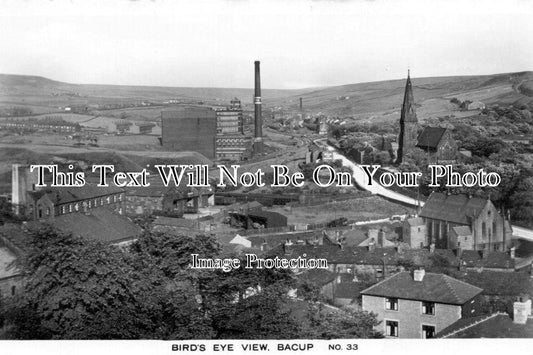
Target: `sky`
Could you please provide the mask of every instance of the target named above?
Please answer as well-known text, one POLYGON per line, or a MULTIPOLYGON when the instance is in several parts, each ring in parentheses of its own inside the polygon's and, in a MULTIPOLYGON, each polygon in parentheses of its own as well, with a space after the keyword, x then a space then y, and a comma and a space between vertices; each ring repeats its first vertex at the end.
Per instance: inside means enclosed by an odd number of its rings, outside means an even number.
POLYGON ((253 87, 253 60, 261 60, 262 88, 294 89, 404 78, 409 68, 413 77, 489 74, 533 70, 533 0, 496 1, 492 0, 259 0, 82 0, 2 0, 0 15, 0 73, 34 75, 71 83, 204 87, 253 87))

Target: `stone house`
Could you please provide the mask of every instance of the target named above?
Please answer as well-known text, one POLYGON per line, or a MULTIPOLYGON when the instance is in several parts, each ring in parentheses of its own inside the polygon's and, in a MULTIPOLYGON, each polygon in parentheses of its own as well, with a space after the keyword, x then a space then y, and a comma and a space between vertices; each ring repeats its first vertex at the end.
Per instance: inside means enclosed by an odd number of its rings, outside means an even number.
POLYGON ((481 303, 480 294, 484 290, 443 274, 427 273, 423 270, 415 270, 412 274, 408 272, 400 272, 362 291, 362 307, 364 311, 375 313, 380 324, 376 326, 376 330, 382 331, 387 338, 433 338, 439 332, 461 319, 481 315, 481 303))

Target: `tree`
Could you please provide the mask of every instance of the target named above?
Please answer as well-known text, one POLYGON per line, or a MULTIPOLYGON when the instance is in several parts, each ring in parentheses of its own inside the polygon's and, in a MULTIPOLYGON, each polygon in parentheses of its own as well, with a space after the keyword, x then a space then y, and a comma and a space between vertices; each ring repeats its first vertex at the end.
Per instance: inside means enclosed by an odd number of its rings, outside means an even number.
POLYGON ((379 332, 374 330, 375 326, 379 325, 375 314, 363 311, 358 311, 348 306, 336 312, 326 311, 324 307, 321 303, 316 303, 311 305, 308 311, 309 321, 303 334, 305 338, 314 339, 341 339, 374 338, 381 338, 384 336, 379 332))
POLYGON ((3 199, 0 199, 0 225, 2 225, 6 223, 15 223, 20 222, 21 219, 13 213, 13 209, 12 204, 7 201, 3 199))
POLYGON ((132 270, 126 262, 120 250, 97 242, 92 242, 54 231, 49 226, 33 234, 29 253, 21 262, 22 269, 27 276, 24 290, 15 302, 12 313, 8 313, 8 321, 14 326, 12 334, 15 338, 90 339, 127 339, 138 338, 147 325, 142 314, 141 295, 131 277, 132 270), (28 319, 20 316, 27 315, 28 319))

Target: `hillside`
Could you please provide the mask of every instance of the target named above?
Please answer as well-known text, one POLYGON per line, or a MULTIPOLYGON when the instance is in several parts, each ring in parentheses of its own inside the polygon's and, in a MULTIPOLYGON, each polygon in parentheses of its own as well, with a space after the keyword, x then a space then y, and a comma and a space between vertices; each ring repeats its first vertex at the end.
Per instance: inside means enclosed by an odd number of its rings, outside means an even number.
MULTIPOLYGON (((422 119, 432 116, 449 114, 455 107, 449 102, 454 96, 460 100, 480 101, 489 105, 496 104, 505 105, 513 103, 525 104, 533 102, 533 72, 521 72, 492 75, 420 78, 412 77, 414 96, 418 107, 417 114, 422 119)), ((301 95, 291 95, 282 99, 277 99, 270 103, 294 110, 298 108, 298 99, 302 96, 305 110, 309 112, 322 112, 326 114, 382 121, 399 118, 399 112, 402 103, 405 84, 405 79, 346 85, 325 88, 309 91, 301 95)))
MULTIPOLYGON (((77 105, 102 106, 108 104, 128 104, 133 102, 148 101, 159 104, 170 99, 176 99, 183 103, 195 103, 202 101, 209 105, 227 105, 232 98, 236 97, 241 98, 244 104, 252 104, 253 89, 235 88, 202 88, 180 87, 134 86, 85 84, 73 84, 60 82, 37 76, 0 74, 0 106, 7 105, 27 105, 42 109, 37 111, 38 114, 46 107, 56 111, 58 106, 77 105)), ((296 95, 303 90, 275 90, 263 89, 262 94, 265 99, 272 99, 292 95, 296 95)))
MULTIPOLYGON (((78 105, 91 106, 97 110, 108 105, 117 109, 122 105, 127 106, 146 101, 159 105, 170 99, 176 99, 181 103, 188 104, 201 102, 206 105, 219 106, 226 105, 232 97, 239 97, 248 109, 252 108, 253 89, 229 88, 203 88, 74 84, 64 83, 37 76, 31 76, 0 74, 0 107, 13 106, 26 106, 31 108, 34 113, 44 113, 57 112, 59 107, 78 105)), ((357 119, 386 121, 397 118, 402 101, 405 79, 318 88, 311 88, 295 90, 263 90, 264 109, 276 107, 285 110, 298 110, 299 98, 302 96, 306 112, 343 116, 351 116, 357 119)), ((417 111, 421 119, 437 115, 446 115, 455 108, 448 101, 454 97, 462 100, 481 101, 486 104, 507 104, 516 103, 525 104, 533 102, 533 72, 521 72, 478 76, 462 76, 422 78, 412 77, 415 99, 419 107, 417 111)))

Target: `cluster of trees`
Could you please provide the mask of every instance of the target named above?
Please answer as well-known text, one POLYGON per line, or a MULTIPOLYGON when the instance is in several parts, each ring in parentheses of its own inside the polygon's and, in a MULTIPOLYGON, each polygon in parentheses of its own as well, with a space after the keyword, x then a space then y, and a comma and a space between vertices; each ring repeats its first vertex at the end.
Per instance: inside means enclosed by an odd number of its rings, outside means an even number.
POLYGON ((220 248, 213 237, 200 235, 194 237, 147 233, 129 247, 120 248, 59 233, 48 227, 34 233, 28 254, 18 261, 25 277, 24 288, 18 295, 10 299, 0 300, 0 321, 5 325, 3 338, 14 339, 256 339, 371 337, 381 336, 373 331, 373 326, 377 324, 374 316, 365 312, 340 313, 333 315, 316 312, 319 306, 317 288, 311 284, 302 285, 288 270, 236 269, 230 272, 190 269, 191 253, 197 253, 203 257, 220 257, 220 248), (298 301, 288 297, 289 290, 297 287, 300 291, 298 301), (303 304, 305 312, 297 316, 293 310, 296 303, 303 304))
POLYGON ((16 107, 12 107, 2 108, 0 111, 0 116, 16 117, 32 115, 34 113, 33 112, 30 108, 21 106, 14 106, 16 107))

